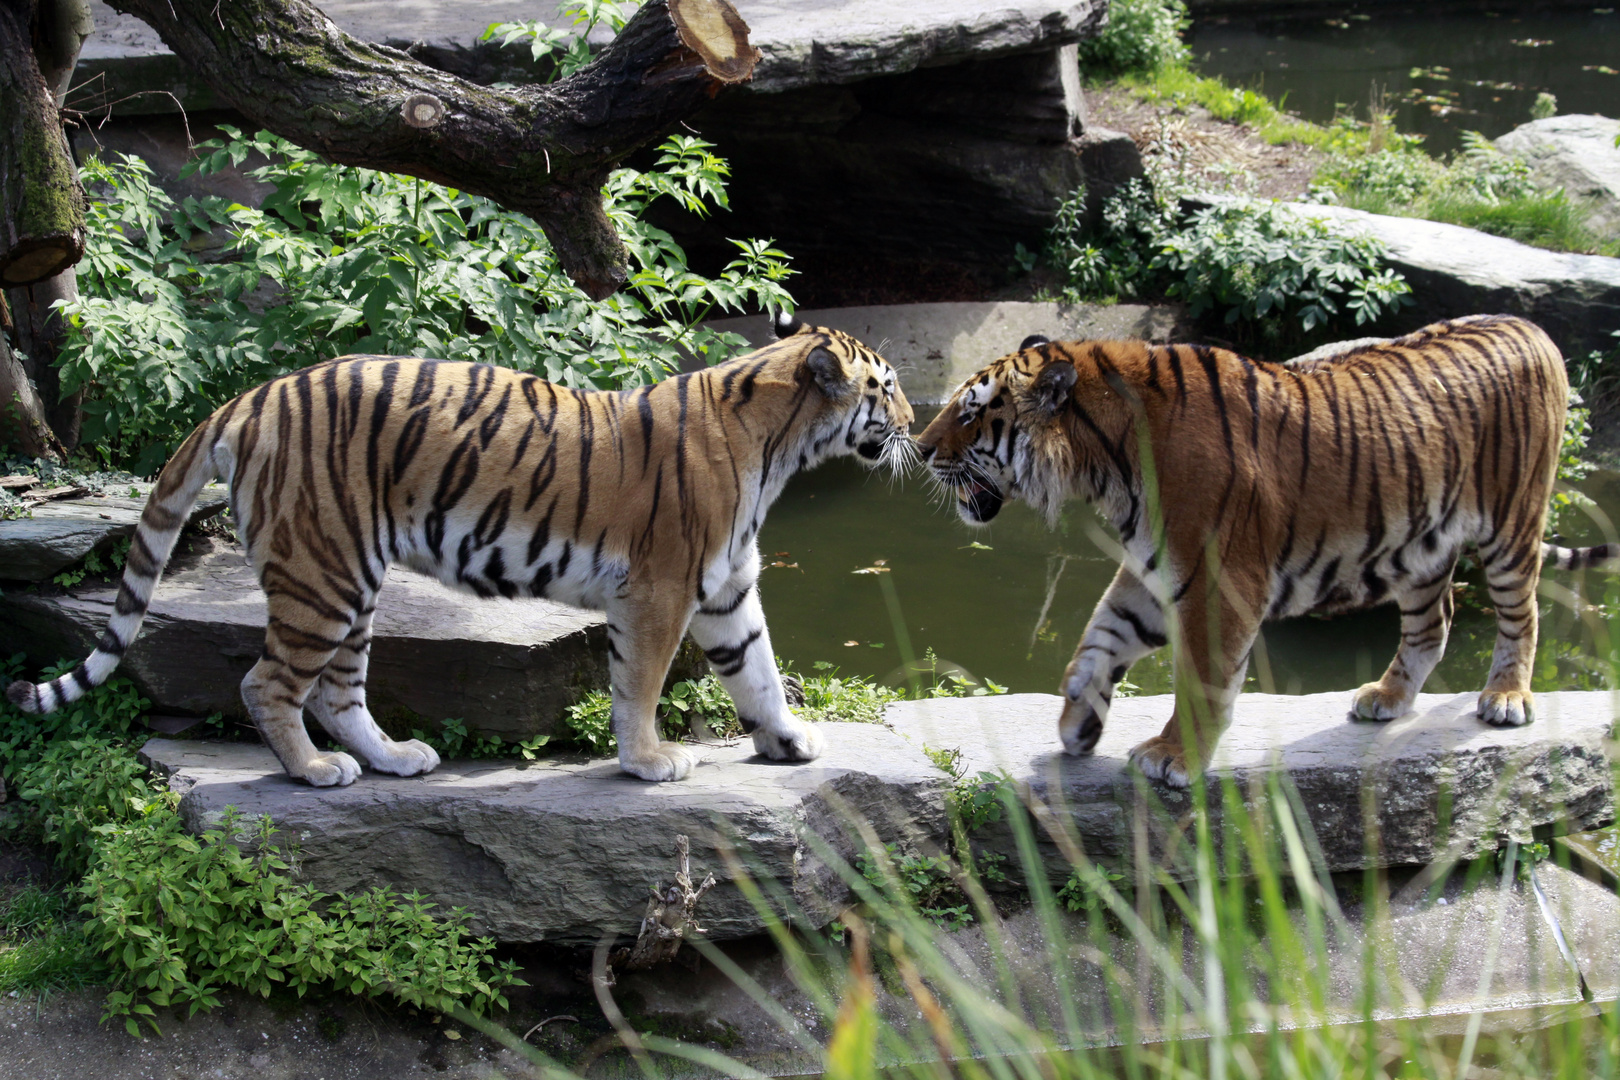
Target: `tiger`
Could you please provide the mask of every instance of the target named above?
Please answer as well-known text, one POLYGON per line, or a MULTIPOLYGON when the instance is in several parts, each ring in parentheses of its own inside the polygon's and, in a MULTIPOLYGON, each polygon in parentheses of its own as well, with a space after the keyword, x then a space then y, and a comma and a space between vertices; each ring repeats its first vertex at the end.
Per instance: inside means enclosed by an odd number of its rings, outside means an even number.
POLYGON ((1113 690, 1135 661, 1173 642, 1174 713, 1162 732, 1132 749, 1129 760, 1149 778, 1183 789, 1201 772, 1228 721, 1262 622, 1310 613, 1334 613, 1394 601, 1401 611, 1401 642, 1383 677, 1354 691, 1353 716, 1379 722, 1403 716, 1443 654, 1453 614, 1452 576, 1461 552, 1476 547, 1496 614, 1498 639, 1476 714, 1487 724, 1516 727, 1534 719, 1530 681, 1537 631, 1536 587, 1543 560, 1566 570, 1615 562, 1620 544, 1570 550, 1542 542, 1565 423, 1569 389, 1561 353, 1540 328, 1519 317, 1492 314, 1437 322, 1400 338, 1359 342, 1339 355, 1292 364, 1255 361, 1223 348, 1121 341, 1053 342, 1038 334, 963 382, 917 440, 921 456, 969 524, 988 523, 1009 498, 1021 498, 1055 523, 1064 500, 1077 495, 1092 503, 1118 534, 1122 565, 1097 604, 1062 680, 1059 734, 1065 753, 1092 754, 1102 732, 1113 690))
POLYGON ((682 780, 698 760, 690 747, 660 739, 654 710, 682 635, 689 632, 731 697, 755 749, 769 759, 803 763, 822 754, 823 735, 790 711, 760 602, 758 535, 768 509, 792 475, 838 455, 898 468, 908 459, 913 412, 888 361, 853 337, 782 313, 773 318, 776 341, 730 361, 627 391, 569 389, 520 371, 483 364, 396 356, 348 355, 273 379, 221 406, 192 432, 162 471, 138 521, 109 623, 92 653, 69 673, 45 683, 12 682, 6 696, 25 713, 51 712, 107 680, 134 641, 161 573, 203 485, 224 478, 237 533, 268 601, 264 651, 240 685, 246 712, 288 776, 316 787, 351 784, 362 768, 409 777, 434 770, 440 758, 426 742, 391 740, 367 710, 365 690, 372 622, 385 569, 395 563, 481 597, 541 597, 606 613, 612 721, 622 771, 648 781, 682 780), (304 725, 305 708, 345 751, 319 752, 304 725))

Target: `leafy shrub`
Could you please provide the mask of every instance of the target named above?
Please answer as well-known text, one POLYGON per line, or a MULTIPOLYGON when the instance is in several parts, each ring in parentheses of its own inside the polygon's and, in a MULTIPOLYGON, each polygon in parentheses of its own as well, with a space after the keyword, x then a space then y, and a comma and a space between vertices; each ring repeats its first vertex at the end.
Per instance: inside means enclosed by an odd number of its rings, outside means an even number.
POLYGON ((153 1007, 186 1006, 190 1014, 219 1005, 218 991, 230 985, 267 997, 276 989, 302 995, 327 984, 360 996, 390 995, 412 1005, 445 1010, 460 1002, 476 1012, 507 1004, 501 989, 517 981, 510 960, 490 969, 491 940, 467 938, 465 910, 436 915, 418 893, 399 896, 382 887, 354 896, 324 894, 291 879, 288 859, 270 842, 276 831, 265 817, 244 835, 232 810, 217 826, 193 838, 165 799, 148 803, 140 819, 99 829, 96 864, 79 888, 87 900, 86 937, 98 951, 117 960, 121 987, 108 995, 107 1016, 122 1016, 130 1033, 139 1035, 138 1017, 155 1026, 153 1007))
POLYGON ((815 722, 834 721, 877 723, 882 721, 883 712, 890 703, 904 698, 904 693, 897 689, 879 685, 871 679, 859 676, 841 676, 836 666, 826 661, 816 661, 812 668, 821 673, 802 679, 806 703, 798 713, 803 719, 815 722))
POLYGON ((970 925, 974 920, 969 906, 956 880, 951 861, 947 856, 931 856, 903 852, 897 844, 885 844, 881 857, 868 850, 857 853, 857 869, 872 886, 881 889, 887 885, 926 919, 943 928, 954 930, 970 925))
POLYGON ((1089 238, 1083 230, 1083 190, 1065 202, 1049 235, 1046 258, 1067 277, 1061 298, 1071 301, 1158 292, 1185 300, 1193 317, 1216 311, 1248 344, 1294 347, 1308 334, 1352 321, 1359 326, 1401 306, 1411 289, 1398 273, 1381 265, 1382 245, 1370 237, 1348 235, 1324 219, 1311 218, 1277 204, 1239 199, 1188 213, 1173 198, 1134 179, 1106 203, 1101 235, 1089 238))
MULTIPOLYGON (((301 994, 317 983, 368 997, 388 993, 402 1001, 443 1010, 458 1002, 478 1011, 505 1003, 500 990, 516 981, 510 966, 490 964, 491 943, 467 937, 465 913, 434 914, 420 896, 376 890, 356 896, 322 894, 293 879, 289 856, 268 843, 274 831, 266 817, 241 836, 233 815, 199 838, 185 834, 175 797, 149 778, 133 752, 145 732, 137 723, 148 704, 126 679, 116 676, 71 705, 48 716, 29 716, 0 700, 0 772, 16 793, 17 810, 5 816, 8 829, 55 848, 59 865, 82 880, 70 890, 89 918, 81 929, 67 930, 103 960, 116 987, 108 997, 107 1016, 122 1016, 132 1033, 154 1018, 153 1007, 184 1004, 194 1011, 217 1004, 219 988, 232 985, 265 995, 278 986, 301 994)), ((59 985, 71 985, 59 940, 45 957, 28 960, 32 979, 56 969, 59 985)), ((23 662, 20 655, 0 664, 0 675, 14 676, 23 662)), ((0 977, 19 960, 0 951, 0 977)), ((98 972, 93 963, 79 970, 79 982, 98 972)))
POLYGON ((1180 37, 1190 22, 1184 0, 1111 0, 1107 23, 1096 36, 1082 40, 1078 48, 1082 71, 1091 76, 1153 71, 1185 62, 1190 52, 1180 37))
POLYGON ((714 311, 788 305, 786 256, 763 240, 736 241, 739 255, 713 280, 692 272, 671 236, 645 222, 647 207, 666 198, 699 215, 725 205, 726 165, 701 138, 677 134, 666 141, 652 171, 616 170, 603 190, 607 211, 631 253, 633 274, 625 290, 594 303, 564 275, 547 240, 533 220, 478 197, 409 178, 330 164, 274 135, 222 128, 227 138, 202 144, 195 172, 206 176, 260 153, 270 161, 249 175, 275 187, 260 210, 213 197, 175 203, 152 183, 150 169, 137 158, 91 159, 82 170, 90 201, 86 255, 79 268, 82 299, 66 309, 71 329, 61 363, 64 393, 86 387, 84 442, 143 474, 155 470, 196 423, 228 398, 281 373, 352 351, 418 355, 501 364, 575 387, 613 388, 654 382, 677 369, 685 353, 716 362, 745 348, 742 336, 709 331, 700 324, 714 311), (230 235, 230 251, 206 256, 216 229, 230 235))

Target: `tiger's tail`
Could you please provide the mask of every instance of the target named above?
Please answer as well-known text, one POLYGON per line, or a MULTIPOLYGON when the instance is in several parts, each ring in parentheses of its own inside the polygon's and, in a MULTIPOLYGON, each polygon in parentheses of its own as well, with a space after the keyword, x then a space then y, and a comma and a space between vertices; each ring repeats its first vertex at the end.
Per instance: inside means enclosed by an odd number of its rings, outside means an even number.
POLYGON ((1612 543, 1580 548, 1570 548, 1544 543, 1541 548, 1543 565, 1562 570, 1577 570, 1591 568, 1611 568, 1620 564, 1620 544, 1612 543))
POLYGON ((109 678, 140 629, 158 581, 202 488, 219 474, 206 433, 214 428, 212 421, 204 421, 162 471, 136 525, 115 603, 115 610, 90 657, 66 674, 39 685, 18 679, 5 688, 8 700, 25 713, 46 714, 74 701, 109 678))

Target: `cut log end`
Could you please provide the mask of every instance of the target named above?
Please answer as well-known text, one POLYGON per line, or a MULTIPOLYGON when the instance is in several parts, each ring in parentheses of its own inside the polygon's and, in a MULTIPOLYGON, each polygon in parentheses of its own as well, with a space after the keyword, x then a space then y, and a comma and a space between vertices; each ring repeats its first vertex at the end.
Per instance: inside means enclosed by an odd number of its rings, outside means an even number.
POLYGON ((80 231, 52 236, 28 238, 20 241, 8 250, 0 253, 0 283, 7 287, 22 287, 50 279, 77 263, 84 251, 84 233, 80 231))
POLYGON ((732 84, 750 79, 761 54, 748 40, 749 28, 734 7, 726 0, 669 0, 668 9, 681 43, 700 57, 709 73, 721 83, 732 84))

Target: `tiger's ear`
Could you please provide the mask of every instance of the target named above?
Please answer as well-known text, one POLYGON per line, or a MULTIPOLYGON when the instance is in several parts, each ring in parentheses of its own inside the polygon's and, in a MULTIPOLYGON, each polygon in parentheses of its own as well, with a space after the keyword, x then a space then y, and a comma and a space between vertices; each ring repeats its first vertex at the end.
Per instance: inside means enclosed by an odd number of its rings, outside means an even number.
POLYGON ((1020 344, 1017 351, 1021 352, 1037 346, 1050 343, 1050 339, 1044 335, 1038 334, 1031 334, 1024 339, 1020 344))
POLYGON ((841 398, 847 389, 850 380, 843 364, 835 354, 825 347, 817 346, 806 357, 806 366, 818 386, 828 398, 841 398))
POLYGON ((1078 377, 1075 367, 1069 361, 1057 361, 1047 365, 1034 380, 1031 390, 1032 396, 1038 409, 1050 415, 1058 413, 1070 399, 1078 377))
POLYGON ((777 339, 783 339, 795 334, 803 327, 803 323, 794 315, 783 309, 777 311, 772 320, 773 330, 777 339))

